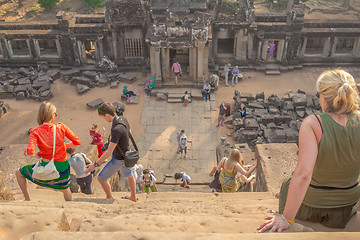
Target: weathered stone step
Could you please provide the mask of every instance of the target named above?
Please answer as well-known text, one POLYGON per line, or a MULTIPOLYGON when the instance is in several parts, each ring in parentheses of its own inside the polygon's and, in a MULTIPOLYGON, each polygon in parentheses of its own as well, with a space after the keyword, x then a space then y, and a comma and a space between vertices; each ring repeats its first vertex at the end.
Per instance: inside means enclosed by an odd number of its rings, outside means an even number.
POLYGON ((327 232, 305 233, 266 233, 262 234, 254 233, 210 233, 212 232, 204 233, 199 233, 195 232, 191 233, 187 232, 156 232, 152 230, 154 232, 140 232, 136 231, 132 232, 67 232, 51 231, 32 233, 21 239, 24 240, 39 240, 50 239, 54 240, 71 239, 87 240, 110 239, 228 239, 251 240, 286 240, 290 239, 305 240, 317 239, 336 240, 342 239, 353 240, 358 240, 360 237, 360 233, 351 233, 349 232, 345 233, 337 232, 333 233, 327 232))
POLYGON ((279 70, 266 70, 265 74, 268 75, 280 75, 281 74, 279 70))

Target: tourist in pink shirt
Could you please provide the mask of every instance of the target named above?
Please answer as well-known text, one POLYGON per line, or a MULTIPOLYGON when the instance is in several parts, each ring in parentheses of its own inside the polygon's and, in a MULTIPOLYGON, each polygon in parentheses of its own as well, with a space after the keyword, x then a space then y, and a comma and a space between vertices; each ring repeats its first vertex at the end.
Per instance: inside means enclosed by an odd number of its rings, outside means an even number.
MULTIPOLYGON (((103 150, 102 152, 102 146, 103 148, 104 144, 101 137, 103 136, 100 133, 100 131, 97 131, 97 127, 98 127, 96 123, 94 123, 91 128, 89 132, 91 137, 92 137, 92 141, 91 144, 96 145, 97 145, 98 154, 98 158, 100 158, 104 152, 103 150)), ((105 134, 105 128, 103 128, 103 134, 105 134)))
POLYGON ((179 61, 177 61, 173 64, 172 68, 172 72, 174 72, 175 76, 175 82, 177 86, 177 79, 178 81, 177 77, 179 74, 180 78, 182 74, 181 65, 179 63, 179 61))

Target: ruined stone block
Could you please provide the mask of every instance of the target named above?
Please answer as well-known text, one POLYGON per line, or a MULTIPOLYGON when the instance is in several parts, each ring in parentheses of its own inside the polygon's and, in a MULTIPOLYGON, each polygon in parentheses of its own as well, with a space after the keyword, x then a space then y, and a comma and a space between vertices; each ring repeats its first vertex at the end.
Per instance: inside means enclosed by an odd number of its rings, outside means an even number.
POLYGON ((93 110, 97 108, 102 104, 105 102, 100 98, 99 98, 94 100, 90 102, 89 102, 86 104, 88 108, 92 109, 93 110))
POLYGON ((51 91, 50 90, 46 90, 48 91, 45 91, 39 94, 41 95, 39 95, 40 99, 38 99, 42 101, 44 100, 48 100, 53 97, 53 95, 51 91))
POLYGON ((270 142, 270 137, 272 132, 271 129, 264 129, 263 131, 263 135, 266 141, 266 142, 270 142))
POLYGON ((295 130, 290 128, 286 128, 288 129, 284 129, 284 130, 286 137, 286 141, 289 142, 298 142, 298 139, 299 135, 298 131, 295 130))
POLYGON ((24 100, 25 98, 25 93, 23 92, 19 92, 16 96, 16 100, 24 100))
POLYGON ((277 108, 273 106, 269 106, 268 110, 269 114, 274 114, 272 115, 279 114, 279 112, 278 108, 277 108))
POLYGON ((94 85, 94 84, 89 78, 83 77, 73 77, 72 79, 71 77, 70 83, 76 85, 74 84, 81 85, 86 85, 88 87, 93 87, 94 85))
POLYGON ((256 139, 258 135, 258 131, 250 130, 238 130, 237 133, 237 141, 242 143, 244 142, 248 142, 252 141, 256 139))
POLYGON ((39 81, 37 80, 32 83, 34 84, 31 84, 32 88, 33 88, 37 90, 43 87, 44 86, 49 86, 50 88, 49 82, 45 81, 39 81))
POLYGON ((285 101, 283 107, 283 109, 289 111, 290 110, 294 110, 294 107, 291 101, 292 100, 288 101, 285 101))
POLYGON ((311 95, 306 95, 307 103, 306 102, 306 107, 312 107, 310 108, 314 107, 313 98, 313 96, 311 95))
POLYGON ((27 69, 23 67, 22 67, 18 70, 18 74, 22 75, 23 76, 28 77, 30 75, 30 71, 27 69))
POLYGON ((26 92, 28 88, 31 88, 32 86, 31 84, 27 84, 25 85, 19 85, 14 88, 14 93, 17 94, 20 92, 26 92))
POLYGON ((275 117, 273 115, 267 114, 263 114, 265 115, 261 115, 261 123, 264 124, 273 123, 275 121, 275 117))
POLYGON ((282 127, 280 126, 275 125, 275 123, 273 122, 271 122, 267 124, 267 128, 269 129, 273 129, 271 130, 276 129, 282 129, 282 127))
POLYGON ((305 106, 307 103, 307 99, 305 94, 299 94, 295 95, 292 99, 292 102, 294 107, 301 106, 305 106))
POLYGON ((120 82, 117 81, 113 81, 112 83, 111 81, 110 88, 117 88, 118 87, 118 83, 120 82))
POLYGON ((272 130, 271 136, 270 137, 270 141, 273 143, 285 143, 286 141, 286 136, 285 131, 280 129, 275 129, 277 130, 272 130))
POLYGON ((19 85, 27 85, 32 83, 30 82, 29 78, 25 77, 27 78, 21 78, 16 80, 16 81, 18 84, 19 85))
POLYGON ((266 109, 247 109, 247 114, 249 115, 262 117, 260 116, 264 115, 268 114, 268 110, 266 109))
POLYGON ((80 95, 85 93, 91 89, 86 85, 81 84, 77 84, 77 91, 80 95))
POLYGON ((251 93, 240 93, 241 98, 245 98, 249 101, 253 101, 255 99, 251 93))
POLYGON ((60 76, 62 75, 59 69, 52 69, 50 70, 45 74, 50 77, 51 77, 54 82, 56 80, 62 77, 60 76))
POLYGON ((0 89, 0 99, 9 99, 14 97, 14 95, 12 91, 1 91, 0 89))
POLYGON ((265 100, 265 96, 263 91, 262 93, 256 94, 256 97, 254 98, 259 99, 265 100))
POLYGON ((38 92, 43 92, 47 90, 50 90, 50 85, 46 83, 42 85, 38 90, 38 92))
POLYGON ((261 104, 255 102, 251 102, 246 106, 249 108, 260 109, 264 109, 264 106, 261 104))
POLYGON ((235 129, 236 130, 237 130, 244 127, 245 126, 244 123, 243 119, 239 118, 237 118, 233 120, 233 125, 235 129))
POLYGON ((280 108, 282 104, 282 102, 280 98, 276 95, 273 95, 269 96, 267 100, 268 100, 269 104, 275 106, 276 108, 280 108))
POLYGON ((291 121, 291 117, 290 116, 280 115, 275 115, 275 124, 285 123, 289 123, 291 121))
POLYGON ((97 86, 100 87, 106 86, 108 83, 108 81, 107 80, 103 78, 99 78, 96 83, 97 86))
POLYGON ((248 130, 257 130, 259 129, 259 125, 255 119, 253 118, 247 118, 246 120, 245 118, 244 125, 245 129, 248 130))
POLYGON ((129 84, 136 80, 136 77, 132 75, 128 74, 120 73, 122 74, 118 74, 117 79, 118 80, 125 83, 129 83, 129 84))
POLYGON ((97 77, 97 72, 95 71, 86 71, 82 72, 82 74, 83 76, 92 80, 95 80, 96 75, 97 77))
POLYGON ((62 76, 67 77, 69 79, 73 78, 71 77, 80 76, 81 74, 81 73, 79 69, 72 69, 68 70, 61 70, 61 72, 62 76))
POLYGON ((157 98, 157 100, 167 100, 167 95, 165 93, 159 92, 158 92, 156 96, 157 98))

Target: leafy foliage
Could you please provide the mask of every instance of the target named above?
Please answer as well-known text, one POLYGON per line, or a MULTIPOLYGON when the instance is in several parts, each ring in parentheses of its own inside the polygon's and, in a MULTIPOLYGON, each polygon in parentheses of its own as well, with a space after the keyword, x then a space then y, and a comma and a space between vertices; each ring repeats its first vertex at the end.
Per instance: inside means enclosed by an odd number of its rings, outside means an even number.
POLYGON ((89 7, 94 9, 95 8, 102 7, 106 6, 104 5, 102 0, 83 0, 86 4, 89 7))
POLYGON ((46 10, 49 10, 56 6, 56 4, 61 0, 38 0, 39 5, 46 10))

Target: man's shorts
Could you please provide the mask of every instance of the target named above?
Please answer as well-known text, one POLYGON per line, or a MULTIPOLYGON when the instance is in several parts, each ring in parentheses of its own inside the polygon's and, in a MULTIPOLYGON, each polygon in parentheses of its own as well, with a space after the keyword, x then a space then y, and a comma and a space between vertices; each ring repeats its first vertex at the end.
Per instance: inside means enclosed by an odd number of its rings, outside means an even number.
POLYGON ((180 74, 180 72, 174 72, 175 76, 181 75, 180 74))
POLYGON ((125 178, 127 178, 131 176, 135 176, 135 171, 136 173, 135 167, 127 168, 125 166, 124 160, 118 160, 114 158, 114 156, 113 155, 110 161, 109 161, 99 174, 98 177, 99 178, 104 181, 107 181, 110 177, 116 173, 116 172, 121 171, 125 178))
POLYGON ((221 115, 219 113, 218 121, 224 121, 225 119, 225 114, 221 115))

